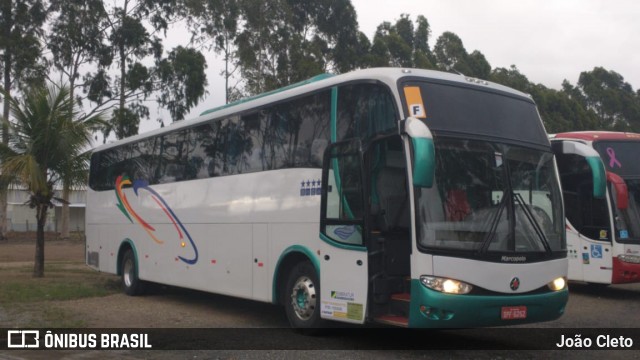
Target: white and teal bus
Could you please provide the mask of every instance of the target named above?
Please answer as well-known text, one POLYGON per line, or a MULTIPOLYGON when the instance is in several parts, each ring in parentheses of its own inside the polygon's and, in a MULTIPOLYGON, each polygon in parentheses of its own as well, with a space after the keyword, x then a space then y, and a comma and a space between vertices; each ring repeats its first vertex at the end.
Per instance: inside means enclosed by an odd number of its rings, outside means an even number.
POLYGON ((552 145, 556 153, 561 180, 567 221, 567 239, 569 264, 568 279, 602 285, 640 282, 640 165, 638 157, 640 153, 640 134, 632 133, 596 131, 562 133, 552 136, 552 145))
POLYGON ((565 225, 559 179, 550 143, 532 99, 524 94, 502 86, 454 74, 422 70, 389 68, 362 70, 335 76, 320 76, 290 87, 205 112, 200 117, 94 149, 92 156, 87 204, 87 264, 97 270, 121 275, 126 294, 139 294, 148 281, 284 305, 291 326, 303 329, 321 327, 329 320, 360 324, 370 321, 406 327, 471 327, 518 324, 557 319, 563 314, 568 297, 565 225))

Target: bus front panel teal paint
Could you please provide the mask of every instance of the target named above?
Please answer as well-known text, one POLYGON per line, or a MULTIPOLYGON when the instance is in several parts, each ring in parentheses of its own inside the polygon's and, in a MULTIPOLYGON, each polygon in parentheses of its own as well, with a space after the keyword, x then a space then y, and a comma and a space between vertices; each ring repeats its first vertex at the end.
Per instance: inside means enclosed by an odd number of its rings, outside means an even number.
POLYGON ((426 288, 417 279, 413 279, 411 285, 410 318, 409 327, 420 328, 469 328, 491 326, 506 326, 555 320, 564 313, 568 297, 568 292, 566 288, 560 291, 540 294, 533 294, 494 296, 463 295, 447 294, 426 288), (502 307, 517 307, 526 306, 526 318, 515 320, 501 320, 502 307), (422 306, 427 311, 421 311, 422 306))

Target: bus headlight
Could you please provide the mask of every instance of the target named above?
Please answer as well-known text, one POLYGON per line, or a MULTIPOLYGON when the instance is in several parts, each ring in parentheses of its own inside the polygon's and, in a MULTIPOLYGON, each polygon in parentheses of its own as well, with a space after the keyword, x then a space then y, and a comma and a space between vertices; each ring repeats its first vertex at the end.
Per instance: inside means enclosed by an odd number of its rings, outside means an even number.
POLYGON ((467 294, 472 290, 473 286, 469 284, 456 280, 445 278, 424 275, 420 277, 421 283, 428 288, 445 293, 454 294, 467 294))
POLYGON ((560 277, 555 279, 551 282, 547 284, 550 290, 557 291, 563 290, 566 287, 567 283, 565 278, 564 277, 560 277))
POLYGON ((640 256, 634 255, 630 255, 626 254, 624 255, 618 255, 618 259, 623 262, 636 264, 640 264, 640 256))

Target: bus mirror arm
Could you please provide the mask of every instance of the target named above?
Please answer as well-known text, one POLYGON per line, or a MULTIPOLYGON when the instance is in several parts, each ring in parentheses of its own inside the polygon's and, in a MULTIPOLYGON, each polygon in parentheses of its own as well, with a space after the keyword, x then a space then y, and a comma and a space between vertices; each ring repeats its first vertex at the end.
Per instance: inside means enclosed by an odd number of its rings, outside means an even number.
POLYGON ((411 143, 413 151, 413 185, 419 187, 428 188, 432 188, 435 171, 435 150, 432 133, 424 122, 414 117, 410 117, 402 122, 402 127, 403 133, 407 134, 411 139, 411 143))
POLYGON ((616 174, 611 172, 607 172, 607 181, 611 183, 615 189, 616 195, 616 207, 621 210, 624 210, 628 208, 628 201, 629 197, 628 190, 626 184, 622 178, 616 174))

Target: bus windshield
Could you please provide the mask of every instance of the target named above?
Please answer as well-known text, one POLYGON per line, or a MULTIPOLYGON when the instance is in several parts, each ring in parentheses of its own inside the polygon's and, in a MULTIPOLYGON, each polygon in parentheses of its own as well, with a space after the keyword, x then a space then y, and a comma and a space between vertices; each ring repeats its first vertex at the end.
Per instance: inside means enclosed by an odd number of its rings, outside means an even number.
MULTIPOLYGON (((640 151, 640 142, 636 141, 596 141, 593 146, 600 154, 606 168, 622 177, 626 183, 629 195, 629 206, 625 209, 618 209, 614 206, 616 216, 615 221, 617 235, 616 239, 622 242, 640 242, 640 164, 637 160, 637 155, 640 151)), ((614 202, 616 197, 612 196, 614 202)))
POLYGON ((593 147, 598 151, 607 170, 611 171, 624 178, 629 177, 636 177, 640 176, 640 164, 637 160, 637 155, 640 151, 640 141, 597 141, 599 142, 594 142, 593 147))
MULTIPOLYGON (((624 179, 627 186, 629 197, 628 207, 625 209, 618 209, 615 205, 616 211, 616 228, 618 235, 618 239, 624 242, 631 241, 640 242, 640 179, 624 179)), ((617 196, 612 196, 614 202, 617 196)))
POLYGON ((551 253, 565 250, 566 246, 563 234, 564 226, 561 197, 553 157, 549 152, 495 142, 443 137, 435 137, 436 157, 436 171, 435 184, 431 189, 417 189, 419 243, 423 248, 453 251, 465 251, 480 257, 486 253, 501 254, 551 253))

